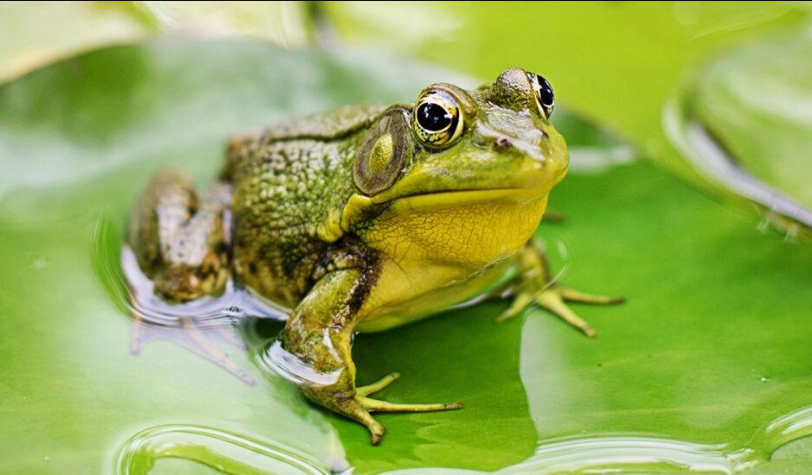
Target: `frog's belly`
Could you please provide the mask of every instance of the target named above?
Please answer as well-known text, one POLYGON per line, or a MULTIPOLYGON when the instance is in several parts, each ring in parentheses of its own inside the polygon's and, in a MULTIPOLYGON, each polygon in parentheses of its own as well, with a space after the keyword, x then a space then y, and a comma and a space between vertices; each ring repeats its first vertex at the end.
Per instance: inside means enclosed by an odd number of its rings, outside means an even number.
POLYGON ((431 266, 424 268, 422 272, 410 275, 392 261, 385 262, 381 269, 381 280, 375 288, 397 288, 399 294, 406 297, 400 300, 393 294, 372 294, 360 311, 362 319, 356 328, 362 332, 376 332, 402 325, 427 317, 473 298, 489 288, 504 274, 512 263, 510 258, 475 273, 466 275, 460 269, 431 266))

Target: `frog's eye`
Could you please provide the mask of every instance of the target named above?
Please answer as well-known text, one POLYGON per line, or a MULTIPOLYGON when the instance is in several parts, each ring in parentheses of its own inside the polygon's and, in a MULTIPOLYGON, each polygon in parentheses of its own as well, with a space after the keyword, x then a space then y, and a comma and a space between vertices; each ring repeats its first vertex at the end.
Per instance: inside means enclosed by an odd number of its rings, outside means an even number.
POLYGON ((549 82, 543 77, 528 71, 526 73, 532 89, 533 89, 536 101, 539 111, 544 117, 549 119, 553 111, 555 103, 553 90, 549 82))
POLYGON ((448 146, 462 134, 464 123, 462 112, 455 98, 445 91, 437 90, 433 90, 423 93, 417 100, 412 115, 413 129, 421 142, 430 147, 441 148, 448 146))

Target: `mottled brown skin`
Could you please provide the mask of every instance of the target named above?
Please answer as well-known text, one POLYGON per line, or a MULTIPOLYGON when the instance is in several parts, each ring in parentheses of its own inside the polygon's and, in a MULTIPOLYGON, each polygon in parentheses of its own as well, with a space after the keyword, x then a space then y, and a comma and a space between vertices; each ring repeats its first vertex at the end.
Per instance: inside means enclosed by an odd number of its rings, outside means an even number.
POLYGON ((381 331, 425 317, 481 294, 514 295, 513 304, 499 319, 512 318, 532 303, 549 309, 590 336, 595 332, 563 302, 614 303, 617 299, 581 294, 552 281, 541 249, 531 238, 544 212, 550 189, 563 178, 567 167, 566 145, 549 120, 553 104, 542 101, 538 77, 515 67, 503 72, 494 83, 471 92, 446 83, 426 87, 414 105, 382 107, 351 107, 294 121, 263 132, 234 138, 228 148, 226 165, 219 181, 200 198, 185 177, 174 171, 160 173, 143 193, 135 209, 128 239, 144 272, 155 281, 156 292, 169 302, 181 302, 221 292, 228 273, 259 296, 292 309, 283 335, 284 349, 313 371, 333 378, 326 382, 302 383, 302 392, 314 402, 366 425, 376 445, 386 431, 369 413, 376 412, 432 411, 461 408, 461 404, 394 404, 367 397, 397 379, 396 372, 369 386, 356 387, 351 345, 354 331, 381 331), (512 265, 519 276, 504 288, 492 289, 493 283, 512 265), (224 213, 230 209, 232 228, 224 231, 224 213))
POLYGON ((136 207, 129 230, 128 241, 134 251, 140 266, 154 282, 156 293, 166 300, 172 302, 182 302, 195 299, 205 295, 216 295, 222 291, 228 276, 228 252, 223 225, 223 211, 231 202, 231 186, 223 182, 216 183, 202 198, 198 197, 190 180, 178 170, 166 170, 155 177, 144 191, 136 207))

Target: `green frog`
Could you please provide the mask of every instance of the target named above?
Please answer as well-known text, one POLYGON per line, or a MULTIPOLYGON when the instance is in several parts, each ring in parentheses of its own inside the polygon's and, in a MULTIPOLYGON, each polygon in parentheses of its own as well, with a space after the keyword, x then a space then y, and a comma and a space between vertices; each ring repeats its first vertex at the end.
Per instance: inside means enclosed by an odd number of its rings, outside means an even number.
POLYGON ((356 386, 356 368, 350 351, 354 332, 380 332, 424 318, 476 297, 512 297, 512 304, 497 320, 508 320, 532 304, 548 309, 591 337, 595 332, 566 305, 565 301, 607 304, 621 301, 617 298, 584 294, 558 284, 549 271, 542 247, 531 239, 544 214, 550 191, 567 173, 568 154, 565 142, 549 120, 554 108, 554 92, 543 76, 515 67, 502 72, 493 83, 471 91, 446 83, 432 84, 420 92, 414 104, 345 107, 332 112, 302 118, 259 132, 237 136, 229 142, 224 170, 209 190, 199 195, 185 174, 172 170, 159 173, 141 194, 132 217, 127 241, 144 273, 154 281, 154 292, 167 302, 180 303, 222 293, 230 277, 257 297, 290 309, 281 341, 285 352, 321 378, 299 385, 311 401, 363 424, 370 431, 372 444, 378 444, 386 430, 370 413, 439 411, 463 408, 459 403, 397 404, 370 397, 398 377, 395 372, 368 386, 356 386))

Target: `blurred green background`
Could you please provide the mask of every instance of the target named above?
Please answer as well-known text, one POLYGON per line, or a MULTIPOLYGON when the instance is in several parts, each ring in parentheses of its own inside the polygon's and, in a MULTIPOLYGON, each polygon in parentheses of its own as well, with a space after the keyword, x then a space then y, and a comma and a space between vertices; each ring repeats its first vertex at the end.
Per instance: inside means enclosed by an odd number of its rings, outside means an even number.
POLYGON ((812 346, 812 248, 812 33, 812 6, 806 2, 480 2, 3 2, 0 7, 0 261, 0 449, 0 473, 195 473, 218 470, 234 473, 416 472, 455 473, 459 470, 548 473, 614 470, 625 472, 804 473, 812 463, 812 346), (503 326, 492 323, 506 304, 490 302, 380 334, 358 336, 354 350, 361 383, 398 370, 404 378, 380 394, 389 401, 461 400, 467 409, 451 413, 380 416, 390 433, 381 447, 370 447, 365 429, 308 404, 294 387, 263 366, 262 353, 281 328, 279 321, 247 320, 219 345, 257 384, 250 386, 194 352, 177 329, 157 329, 137 356, 130 351, 131 330, 118 265, 130 203, 154 170, 173 164, 189 172, 202 187, 218 172, 225 138, 235 132, 350 103, 410 101, 424 85, 440 80, 475 86, 514 64, 538 72, 552 81, 558 102, 554 122, 571 144, 572 172, 551 196, 551 205, 568 217, 564 223, 545 223, 539 230, 568 286, 629 298, 620 308, 576 308, 601 335, 589 341, 539 309, 503 326))

